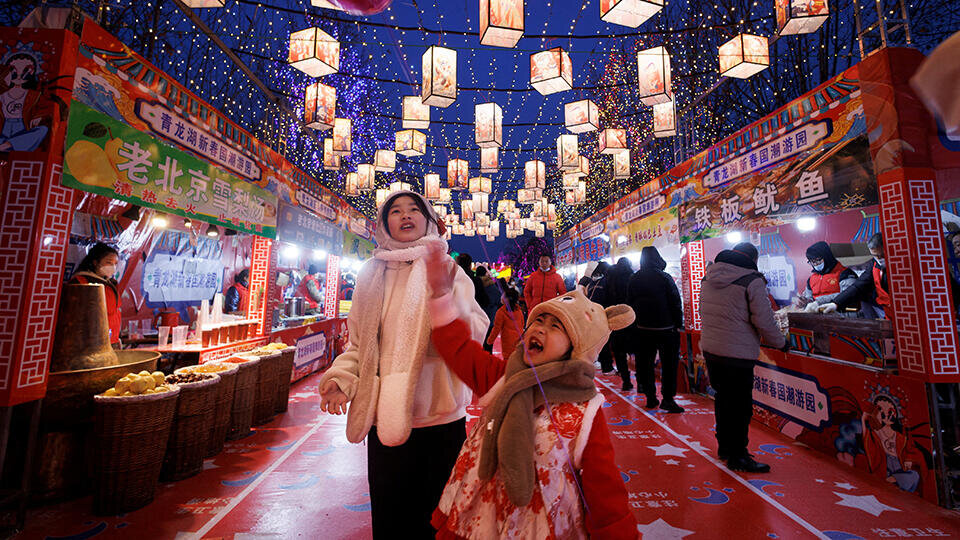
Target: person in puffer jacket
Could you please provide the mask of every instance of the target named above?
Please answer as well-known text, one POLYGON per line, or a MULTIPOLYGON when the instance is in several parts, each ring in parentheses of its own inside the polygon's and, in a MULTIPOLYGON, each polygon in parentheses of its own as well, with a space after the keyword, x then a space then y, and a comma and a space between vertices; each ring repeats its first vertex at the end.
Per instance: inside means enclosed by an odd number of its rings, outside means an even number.
POLYGON ((768 297, 765 277, 757 270, 758 251, 754 245, 744 242, 718 254, 713 265, 708 266, 701 284, 700 303, 702 330, 700 345, 705 358, 710 382, 715 391, 716 434, 719 457, 726 461, 729 469, 750 472, 769 472, 770 466, 753 460, 747 450, 749 425, 752 415, 753 368, 759 356, 761 342, 784 351, 788 350, 788 342, 778 329, 768 297))

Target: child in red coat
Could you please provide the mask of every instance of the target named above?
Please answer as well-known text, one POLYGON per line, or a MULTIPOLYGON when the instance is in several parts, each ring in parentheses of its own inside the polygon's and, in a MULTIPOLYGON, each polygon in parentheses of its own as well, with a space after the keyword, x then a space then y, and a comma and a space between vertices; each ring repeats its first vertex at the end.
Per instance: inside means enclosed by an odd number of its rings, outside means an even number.
POLYGON ((508 357, 515 350, 520 339, 520 335, 524 326, 524 317, 519 305, 519 294, 515 289, 507 287, 502 295, 503 304, 496 313, 490 333, 487 339, 487 344, 492 346, 495 342, 497 336, 501 336, 501 348, 504 357, 508 357))
POLYGON ((449 367, 480 397, 483 414, 465 441, 431 522, 438 531, 437 538, 562 538, 566 537, 637 538, 636 522, 628 508, 626 491, 614 461, 614 455, 601 406, 604 400, 594 385, 594 362, 612 330, 626 327, 634 321, 633 309, 621 304, 604 309, 576 291, 542 303, 531 310, 522 341, 506 361, 485 351, 480 343, 472 340, 466 323, 456 317, 458 312, 451 294, 455 266, 440 250, 433 250, 426 266, 433 297, 430 303, 434 345, 449 367))

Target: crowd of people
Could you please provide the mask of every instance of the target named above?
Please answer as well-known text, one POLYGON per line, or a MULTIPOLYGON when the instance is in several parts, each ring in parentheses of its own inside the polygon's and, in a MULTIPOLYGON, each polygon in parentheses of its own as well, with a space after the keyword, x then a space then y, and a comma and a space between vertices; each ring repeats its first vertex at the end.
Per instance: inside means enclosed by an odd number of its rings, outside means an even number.
MULTIPOLYGON (((548 532, 557 536, 637 537, 637 529, 618 470, 594 376, 596 370, 619 373, 625 393, 635 387, 646 396, 646 406, 677 414, 685 411, 675 400, 683 313, 680 294, 663 258, 655 247, 644 247, 636 271, 628 258, 594 264, 570 292, 546 253, 525 281, 497 279, 465 253, 452 260, 444 238, 444 223, 420 194, 401 190, 381 205, 376 227, 377 251, 359 272, 348 322, 350 344, 320 379, 321 409, 334 414, 347 414, 346 437, 355 444, 367 440, 373 537, 385 539, 401 529, 417 537, 449 538, 514 536, 529 537, 548 532), (466 431, 466 406, 478 395, 482 416, 468 435, 466 431), (566 416, 564 430, 552 429, 555 409, 566 416), (657 358, 662 366, 659 396, 654 374, 657 358), (498 337, 502 344, 501 355, 491 353, 498 337), (635 357, 635 374, 631 375, 628 357, 635 357), (577 474, 564 474, 572 464, 577 474)), ((778 328, 765 277, 758 269, 758 249, 748 242, 720 252, 706 269, 700 292, 701 346, 715 395, 717 453, 730 469, 760 474, 771 470, 748 453, 748 428, 752 415, 753 368, 763 346, 788 350, 789 343, 778 328)), ((824 312, 869 297, 882 305, 886 285, 881 237, 869 242, 876 263, 858 277, 840 264, 825 243, 814 244, 806 253, 813 272, 800 303, 824 312)))

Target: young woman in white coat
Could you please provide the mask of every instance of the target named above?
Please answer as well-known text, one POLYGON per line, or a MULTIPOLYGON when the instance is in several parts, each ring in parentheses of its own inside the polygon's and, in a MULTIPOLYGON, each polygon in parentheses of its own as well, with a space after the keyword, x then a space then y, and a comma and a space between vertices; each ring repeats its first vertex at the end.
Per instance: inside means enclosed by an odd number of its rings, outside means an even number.
MULTIPOLYGON (((374 539, 402 535, 412 538, 433 538, 434 532, 429 522, 465 438, 466 406, 471 402, 471 390, 449 369, 432 345, 425 260, 430 243, 441 243, 446 251, 441 220, 421 195, 403 190, 390 196, 379 209, 375 235, 378 247, 359 272, 348 321, 349 345, 320 379, 321 409, 336 415, 347 411, 346 439, 356 444, 367 438, 369 482, 374 539)), ((457 269, 454 289, 459 317, 469 321, 474 339, 482 341, 489 321, 474 298, 474 284, 464 272, 457 269)))

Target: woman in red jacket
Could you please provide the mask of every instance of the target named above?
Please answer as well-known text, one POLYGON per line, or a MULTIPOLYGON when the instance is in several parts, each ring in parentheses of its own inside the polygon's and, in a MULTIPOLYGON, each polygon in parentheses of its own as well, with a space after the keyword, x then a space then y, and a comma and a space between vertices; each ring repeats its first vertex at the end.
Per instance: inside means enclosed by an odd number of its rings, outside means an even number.
POLYGON ((523 287, 524 297, 528 312, 532 310, 538 304, 564 294, 566 290, 563 280, 552 265, 552 261, 550 256, 545 254, 540 257, 539 262, 539 268, 530 275, 523 287))
POLYGON ((501 338, 501 347, 503 356, 508 356, 515 350, 524 326, 524 317, 519 304, 519 293, 513 288, 506 286, 502 297, 502 305, 496 312, 491 330, 487 339, 487 344, 492 347, 498 334, 501 338))
POLYGON ((103 243, 96 243, 78 266, 70 280, 69 284, 99 284, 104 286, 105 301, 110 333, 110 342, 116 350, 120 348, 121 313, 120 312, 120 295, 117 280, 113 277, 117 270, 119 255, 117 250, 103 243))

